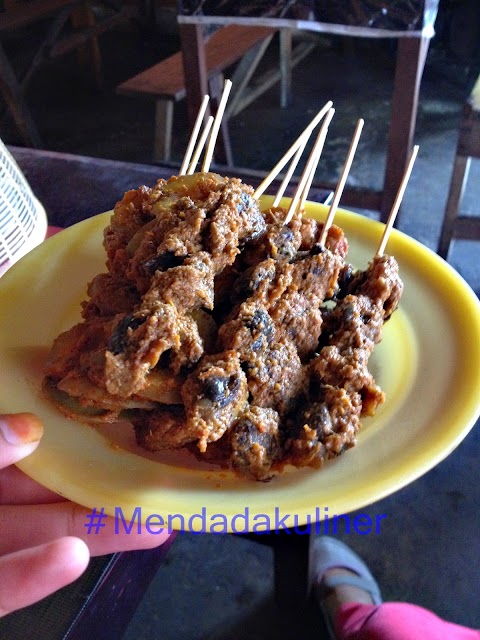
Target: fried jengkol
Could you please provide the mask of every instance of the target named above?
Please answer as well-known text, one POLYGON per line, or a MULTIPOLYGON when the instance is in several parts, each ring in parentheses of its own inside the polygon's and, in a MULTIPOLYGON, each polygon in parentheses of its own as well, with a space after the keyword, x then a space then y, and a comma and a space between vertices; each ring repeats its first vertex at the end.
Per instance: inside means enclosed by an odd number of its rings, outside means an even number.
POLYGON ((382 325, 396 308, 403 287, 393 257, 375 258, 366 271, 355 273, 345 260, 348 246, 344 233, 336 226, 330 227, 324 247, 318 243, 323 225, 296 215, 285 225, 286 212, 279 208, 261 212, 250 188, 238 179, 205 173, 159 181, 153 189, 143 187, 126 193, 116 207, 104 235, 108 271, 95 277, 88 287, 88 300, 83 303, 83 321, 55 339, 45 370, 44 390, 65 414, 91 423, 112 422, 127 418, 133 424, 139 445, 152 451, 188 447, 200 457, 230 467, 243 477, 266 481, 288 465, 317 467, 354 445, 362 415, 372 415, 384 397, 368 369, 368 358, 381 336, 382 325))

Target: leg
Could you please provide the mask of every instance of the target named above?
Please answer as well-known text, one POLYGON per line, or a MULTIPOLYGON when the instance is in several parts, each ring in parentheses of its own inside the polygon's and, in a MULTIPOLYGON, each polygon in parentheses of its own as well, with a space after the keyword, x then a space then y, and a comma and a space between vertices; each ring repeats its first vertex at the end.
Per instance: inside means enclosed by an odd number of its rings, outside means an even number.
POLYGON ((171 146, 173 119, 174 102, 170 100, 158 99, 155 104, 154 146, 153 155, 154 162, 170 161, 171 156, 171 146))
POLYGON ((429 39, 424 37, 418 38, 405 37, 398 40, 397 58, 392 103, 390 128, 388 136, 387 158, 384 185, 381 206, 381 221, 386 221, 392 206, 411 152, 416 120, 420 85, 429 44, 429 39))
POLYGON ((462 200, 468 176, 471 158, 457 155, 455 159, 448 198, 445 213, 438 249, 438 254, 445 259, 447 259, 451 240, 452 240, 455 222, 459 213, 462 200))
POLYGON ((363 560, 348 547, 337 539, 322 536, 317 538, 312 546, 311 561, 311 572, 313 576, 313 589, 318 603, 326 620, 330 637, 339 640, 416 640, 420 637, 424 640, 437 640, 445 638, 452 640, 480 640, 480 631, 476 631, 444 621, 431 612, 418 606, 406 603, 382 603, 380 592, 376 582, 363 560))
POLYGON ((451 640, 480 640, 480 632, 451 623, 440 618, 433 613, 419 606, 401 602, 391 602, 377 606, 366 604, 349 603, 341 606, 336 618, 336 637, 340 640, 416 640, 420 638, 424 640, 437 640, 445 638, 451 640))
POLYGON ((181 43, 184 75, 185 81, 188 116, 190 127, 193 127, 204 95, 208 93, 208 78, 206 58, 202 29, 201 25, 185 24, 180 24, 179 27, 181 43))

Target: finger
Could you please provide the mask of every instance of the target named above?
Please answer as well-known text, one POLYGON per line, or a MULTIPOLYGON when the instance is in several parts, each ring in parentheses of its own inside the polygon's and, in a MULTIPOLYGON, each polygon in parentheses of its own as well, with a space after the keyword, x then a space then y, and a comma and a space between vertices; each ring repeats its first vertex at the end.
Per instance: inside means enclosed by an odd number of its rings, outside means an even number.
POLYGON ((5 504, 13 505, 22 504, 38 504, 65 501, 65 498, 49 490, 36 482, 15 466, 12 465, 4 469, 0 470, 0 505, 5 504))
POLYGON ((35 415, 28 413, 0 415, 0 468, 3 468, 21 460, 33 452, 37 446, 43 434, 43 427, 40 421, 35 415))
POLYGON ((76 538, 66 537, 54 541, 0 557, 0 574, 3 578, 0 582, 0 617, 38 601, 77 579, 84 571, 88 565, 89 557, 88 549, 84 542, 76 538))
POLYGON ((31 505, 0 506, 0 555, 37 545, 65 536, 74 536, 83 540, 88 546, 91 555, 100 555, 123 551, 152 548, 161 545, 169 537, 165 527, 162 531, 136 523, 129 529, 119 520, 100 513, 93 526, 88 527, 92 514, 92 510, 67 501, 59 503, 31 505))

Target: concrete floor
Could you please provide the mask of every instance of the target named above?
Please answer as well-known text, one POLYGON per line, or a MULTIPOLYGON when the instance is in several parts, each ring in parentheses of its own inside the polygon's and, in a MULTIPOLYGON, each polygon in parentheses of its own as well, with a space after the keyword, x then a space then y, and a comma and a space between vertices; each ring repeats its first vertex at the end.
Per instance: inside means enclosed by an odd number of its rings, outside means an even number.
MULTIPOLYGON (((362 511, 371 515, 388 514, 380 537, 346 535, 342 537, 366 559, 382 587, 385 600, 403 599, 432 609, 439 615, 457 623, 480 627, 479 596, 480 533, 478 460, 480 455, 480 433, 477 427, 443 463, 409 486, 362 511)), ((236 536, 198 536, 179 534, 166 563, 158 573, 124 636, 124 640, 158 639, 163 640, 263 640, 298 637, 321 638, 321 625, 314 609, 286 623, 272 601, 273 571, 270 548, 236 536)), ((337 109, 318 174, 323 179, 336 179, 357 117, 365 117, 366 124, 350 177, 351 185, 380 186, 394 57, 391 47, 379 42, 358 41, 352 49, 336 39, 322 41, 321 46, 294 71, 294 102, 285 110, 279 109, 276 88, 231 121, 232 143, 237 166, 268 170, 320 105, 331 97, 337 109)), ((106 75, 105 92, 96 94, 73 72, 72 59, 56 63, 47 74, 41 71, 33 83, 30 100, 47 148, 89 155, 150 163, 153 104, 115 96, 113 89, 118 82, 176 48, 175 35, 147 41, 130 31, 104 37, 103 46, 106 75), (118 44, 133 53, 125 57, 118 44)), ((452 166, 461 109, 477 70, 457 63, 438 44, 431 49, 422 86, 416 138, 421 151, 405 197, 402 229, 434 250, 437 245, 452 166)), ((479 243, 457 242, 449 260, 476 292, 480 293, 479 243)), ((180 104, 175 117, 175 158, 179 163, 186 141, 184 106, 180 104)), ((474 166, 464 205, 472 214, 480 198, 479 170, 474 166)), ((12 124, 2 121, 2 138, 7 142, 19 143, 12 124)))

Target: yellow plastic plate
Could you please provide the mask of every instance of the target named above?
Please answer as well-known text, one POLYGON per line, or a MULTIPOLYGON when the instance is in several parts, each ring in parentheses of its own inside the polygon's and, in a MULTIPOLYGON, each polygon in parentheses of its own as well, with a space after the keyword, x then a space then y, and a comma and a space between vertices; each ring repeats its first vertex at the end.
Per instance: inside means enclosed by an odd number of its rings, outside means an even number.
MULTIPOLYGON (((87 281, 104 269, 105 254, 102 245, 102 233, 110 214, 102 214, 76 225, 49 239, 17 263, 0 281, 0 412, 32 411, 42 417, 46 433, 36 452, 18 465, 22 470, 41 484, 78 503, 126 518, 158 516, 175 528, 211 532, 253 530, 307 524, 327 515, 341 515, 385 497, 419 477, 448 455, 465 436, 479 415, 480 361, 480 306, 477 298, 460 276, 433 252, 394 229, 386 250, 397 257, 405 289, 400 308, 384 328, 384 338, 371 357, 371 368, 388 398, 375 417, 365 421, 356 446, 320 470, 292 470, 266 484, 240 480, 223 470, 201 467, 182 455, 158 459, 139 450, 134 443, 132 428, 127 424, 110 427, 104 432, 62 416, 41 394, 42 367, 54 337, 80 319, 80 301, 84 299, 87 281)), ((350 244, 349 259, 356 267, 365 268, 375 252, 384 226, 349 212, 339 210, 335 222, 344 229, 350 244)), ((326 208, 309 202, 306 213, 323 219, 326 208)))

